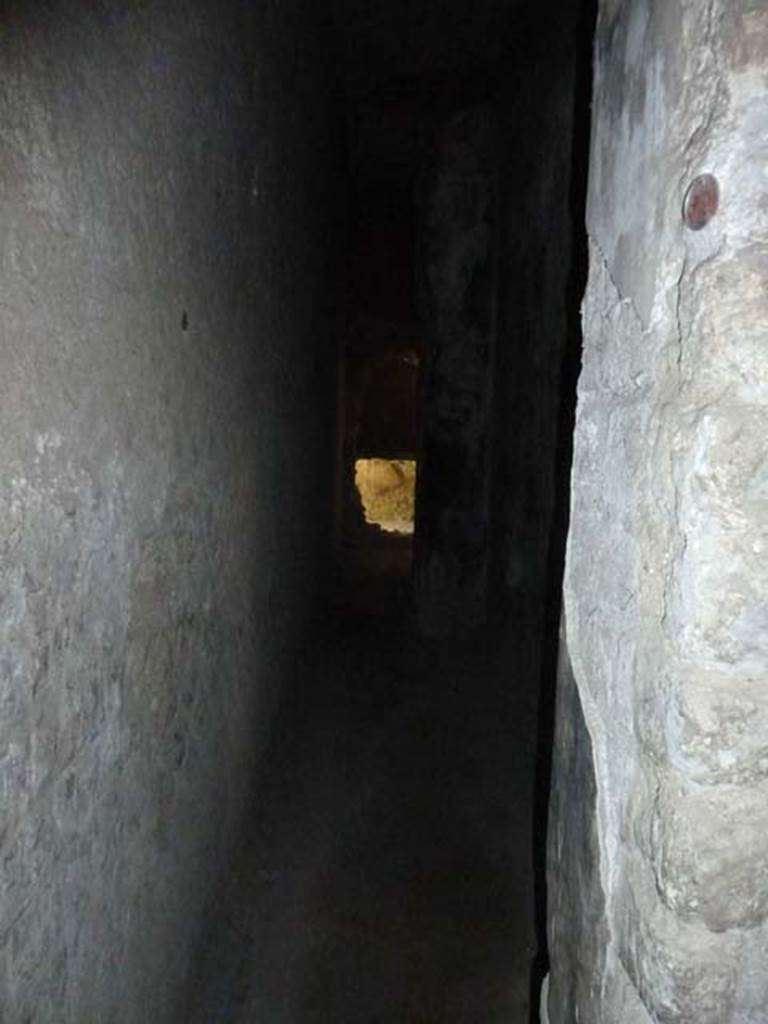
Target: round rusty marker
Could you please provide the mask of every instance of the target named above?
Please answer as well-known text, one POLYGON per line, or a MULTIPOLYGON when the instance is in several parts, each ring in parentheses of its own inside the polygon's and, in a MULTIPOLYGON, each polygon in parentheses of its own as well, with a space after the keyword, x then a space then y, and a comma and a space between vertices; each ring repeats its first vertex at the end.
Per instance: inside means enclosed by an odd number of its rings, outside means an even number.
POLYGON ((705 227, 716 213, 719 205, 719 187, 716 178, 710 174, 703 174, 693 179, 686 192, 683 204, 683 221, 689 229, 697 231, 705 227))

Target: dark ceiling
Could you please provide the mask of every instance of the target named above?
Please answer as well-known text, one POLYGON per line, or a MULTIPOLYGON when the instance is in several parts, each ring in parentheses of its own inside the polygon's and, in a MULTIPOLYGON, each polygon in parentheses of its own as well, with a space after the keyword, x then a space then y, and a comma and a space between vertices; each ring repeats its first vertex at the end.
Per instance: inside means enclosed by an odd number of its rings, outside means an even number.
POLYGON ((589 0, 333 0, 337 61, 345 95, 350 214, 349 260, 351 315, 348 349, 363 352, 418 348, 423 340, 416 284, 421 189, 430 172, 440 132, 457 110, 488 106, 500 112, 505 123, 514 116, 518 82, 558 63, 558 52, 574 48, 576 14, 589 0))
POLYGON ((530 0, 336 0, 337 18, 341 37, 343 70, 349 95, 358 97, 386 81, 452 72, 463 74, 496 63, 518 33, 517 18, 525 10, 533 6, 530 0))

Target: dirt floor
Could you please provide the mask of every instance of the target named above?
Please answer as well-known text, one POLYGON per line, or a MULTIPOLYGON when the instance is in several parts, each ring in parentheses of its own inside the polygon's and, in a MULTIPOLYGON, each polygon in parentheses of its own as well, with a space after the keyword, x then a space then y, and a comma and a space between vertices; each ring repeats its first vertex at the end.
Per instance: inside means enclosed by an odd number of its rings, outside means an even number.
POLYGON ((298 655, 296 685, 284 701, 271 747, 262 766, 250 822, 202 959, 190 1024, 528 1024, 531 969, 535 954, 532 855, 532 826, 537 698, 514 638, 489 631, 440 640, 419 638, 409 625, 407 580, 402 546, 387 557, 381 551, 348 575, 343 597, 298 655))

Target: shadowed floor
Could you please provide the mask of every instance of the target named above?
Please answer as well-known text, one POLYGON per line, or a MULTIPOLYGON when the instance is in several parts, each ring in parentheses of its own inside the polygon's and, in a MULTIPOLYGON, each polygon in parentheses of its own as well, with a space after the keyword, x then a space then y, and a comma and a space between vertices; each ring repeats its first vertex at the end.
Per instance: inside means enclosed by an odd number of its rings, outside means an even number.
POLYGON ((309 641, 299 657, 296 687, 284 702, 271 748, 262 767, 248 834, 243 840, 221 908, 208 936, 190 1018, 191 1024, 455 1024, 526 1024, 529 1018, 529 975, 535 951, 531 851, 536 697, 508 639, 486 633, 443 641, 418 638, 406 625, 403 579, 381 576, 366 605, 361 592, 309 641))

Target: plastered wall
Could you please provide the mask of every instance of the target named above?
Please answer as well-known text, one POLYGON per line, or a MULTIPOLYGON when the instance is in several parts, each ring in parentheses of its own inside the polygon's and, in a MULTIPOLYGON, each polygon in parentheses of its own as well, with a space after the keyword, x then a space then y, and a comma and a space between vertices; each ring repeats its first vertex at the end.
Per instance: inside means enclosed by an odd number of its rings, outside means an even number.
POLYGON ((584 366, 579 386, 561 665, 561 696, 549 844, 549 927, 552 964, 548 1003, 550 1024, 759 1024, 765 1020, 768 997, 768 683, 766 671, 767 412, 768 270, 768 11, 760 0, 630 0, 602 3, 597 35, 589 202, 590 278, 584 306, 584 366), (685 225, 681 211, 688 186, 702 173, 716 176, 720 205, 709 223, 695 231, 685 225))
POLYGON ((0 62, 0 1013, 3 1024, 159 1024, 175 1020, 202 912, 230 846, 282 678, 282 651, 299 626, 320 571, 319 550, 330 529, 332 432, 336 133, 324 29, 310 4, 171 3, 68 2, 3 4, 0 62))

